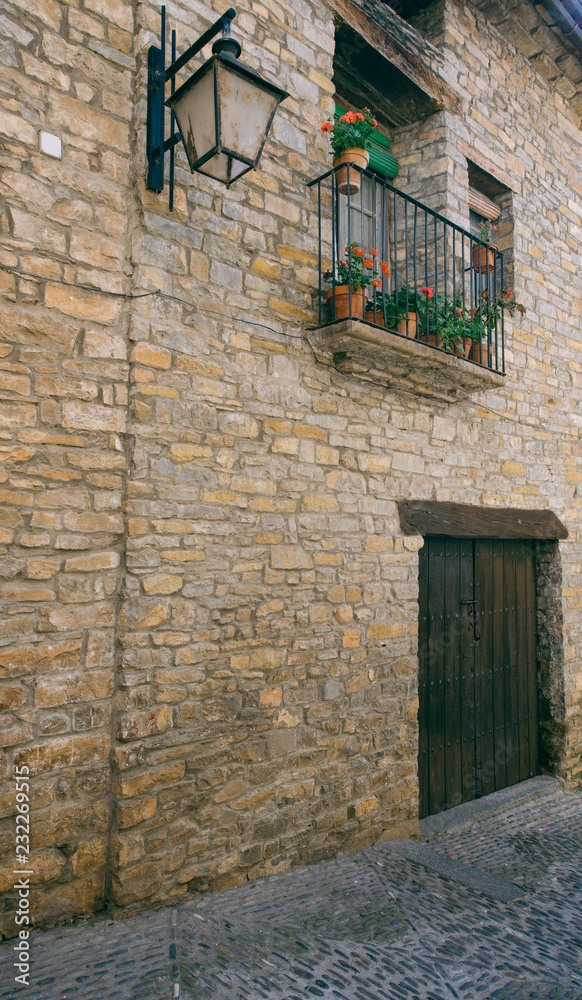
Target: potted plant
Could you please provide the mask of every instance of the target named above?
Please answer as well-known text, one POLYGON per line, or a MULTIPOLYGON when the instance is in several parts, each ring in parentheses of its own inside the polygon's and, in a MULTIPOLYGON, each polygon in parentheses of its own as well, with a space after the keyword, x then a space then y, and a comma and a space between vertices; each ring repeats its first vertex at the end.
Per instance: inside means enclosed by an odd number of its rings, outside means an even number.
POLYGON ((412 286, 402 286, 398 291, 393 293, 393 300, 396 306, 397 318, 396 328, 398 333, 411 337, 416 337, 419 324, 421 333, 426 327, 426 320, 428 309, 428 305, 434 294, 432 289, 427 286, 422 286, 418 292, 412 286))
MULTIPOLYGON (((374 278, 370 285, 374 286, 374 290, 366 300, 365 304, 366 316, 367 321, 383 327, 394 328, 398 319, 398 311, 395 303, 394 296, 377 290, 381 287, 381 280, 374 278)), ((387 268, 383 273, 389 275, 389 271, 387 268)), ((379 262, 383 264, 386 262, 379 262)))
POLYGON ((323 279, 333 284, 327 293, 327 302, 332 305, 334 320, 351 317, 364 318, 364 307, 365 289, 369 287, 380 288, 382 284, 381 274, 388 276, 390 272, 387 262, 382 260, 377 261, 377 250, 366 250, 355 242, 345 247, 345 259, 340 260, 336 267, 335 274, 330 268, 323 273, 323 279))
POLYGON ((468 335, 472 343, 467 347, 466 355, 469 359, 487 367, 489 366, 489 351, 492 331, 494 331, 503 311, 508 310, 510 317, 514 316, 516 311, 523 315, 526 311, 525 306, 517 301, 511 288, 507 287, 505 291, 491 298, 487 290, 483 290, 481 303, 474 308, 468 335))
POLYGON ((482 327, 468 309, 464 309, 459 301, 455 305, 447 300, 440 308, 437 327, 438 335, 438 346, 448 351, 467 357, 471 351, 476 338, 480 339, 482 327))
MULTIPOLYGON (((421 331, 425 328, 429 301, 433 298, 433 290, 427 286, 422 287, 417 293, 412 286, 403 286, 398 290, 389 294, 383 293, 376 293, 366 301, 365 306, 368 320, 378 325, 386 326, 405 336, 415 337, 419 324, 421 331)), ((389 274, 386 263, 381 260, 380 265, 381 269, 386 268, 382 273, 389 274)), ((434 330, 430 341, 434 341, 434 330)), ((377 283, 372 281, 372 286, 377 283)))
POLYGON ((325 121, 321 127, 322 132, 328 133, 334 157, 333 162, 334 168, 341 167, 336 172, 337 187, 341 194, 355 194, 360 190, 361 178, 360 170, 367 168, 369 161, 368 142, 377 122, 368 108, 364 108, 362 112, 347 112, 335 121, 325 121))
POLYGON ((472 264, 474 272, 486 273, 494 269, 495 261, 495 251, 499 248, 491 242, 491 233, 496 231, 496 226, 494 226, 490 220, 485 220, 479 225, 480 235, 480 239, 488 246, 483 246, 480 244, 475 244, 472 249, 472 264))

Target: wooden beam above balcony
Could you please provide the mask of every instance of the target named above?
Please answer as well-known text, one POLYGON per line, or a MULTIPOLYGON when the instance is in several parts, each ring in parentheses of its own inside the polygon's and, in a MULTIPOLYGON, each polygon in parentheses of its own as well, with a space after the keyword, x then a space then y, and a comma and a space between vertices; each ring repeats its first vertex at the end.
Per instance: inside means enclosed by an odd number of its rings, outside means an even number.
POLYGON ((438 72, 442 63, 442 57, 436 48, 389 7, 375 0, 325 0, 336 15, 336 52, 334 60, 334 76, 339 93, 353 101, 359 98, 370 103, 387 125, 398 126, 411 123, 443 110, 458 112, 460 108, 460 97, 438 72))

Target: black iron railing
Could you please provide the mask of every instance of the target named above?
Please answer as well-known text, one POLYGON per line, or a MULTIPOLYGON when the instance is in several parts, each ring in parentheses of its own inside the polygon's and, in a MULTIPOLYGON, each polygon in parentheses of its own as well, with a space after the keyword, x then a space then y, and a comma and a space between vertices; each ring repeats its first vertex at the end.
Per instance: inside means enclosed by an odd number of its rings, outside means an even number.
POLYGON ((510 294, 504 287, 503 254, 493 245, 483 241, 368 170, 340 166, 309 182, 317 201, 319 260, 319 327, 347 317, 387 328, 390 332, 463 357, 497 372, 505 373, 504 307, 510 294))

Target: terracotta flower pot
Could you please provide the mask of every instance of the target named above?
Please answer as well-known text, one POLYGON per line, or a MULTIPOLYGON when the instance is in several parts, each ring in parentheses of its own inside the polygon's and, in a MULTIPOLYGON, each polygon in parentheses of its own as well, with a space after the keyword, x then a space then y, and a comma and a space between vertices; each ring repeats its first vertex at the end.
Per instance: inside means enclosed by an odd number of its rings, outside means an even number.
POLYGON ((479 343, 470 340, 466 345, 465 352, 465 357, 478 363, 486 367, 489 365, 488 356, 488 345, 486 340, 479 343))
MULTIPOLYGON (((338 157, 334 157, 333 162, 334 168, 348 163, 356 165, 349 168, 349 194, 353 195, 359 192, 361 184, 361 176, 359 170, 368 168, 369 158, 369 154, 365 149, 356 147, 349 147, 338 157)), ((346 165, 337 171, 336 176, 339 192, 344 195, 348 194, 348 168, 346 165)))
POLYGON ((478 244, 473 246, 472 251, 472 265, 475 272, 486 273, 494 270, 495 260, 495 251, 498 249, 496 245, 490 244, 483 246, 478 244))
MULTIPOLYGON (((427 344, 427 342, 430 346, 437 347, 436 334, 432 332, 428 334, 428 341, 427 338, 426 330, 421 328, 419 332, 418 339, 421 343, 427 344)), ((442 347, 440 340, 438 346, 442 347)))
POLYGON ((328 290, 326 298, 332 313, 332 317, 336 320, 352 317, 357 318, 364 318, 364 290, 361 288, 351 290, 351 313, 350 310, 350 285, 336 285, 335 287, 328 290), (335 318, 333 313, 334 304, 335 299, 335 318))
POLYGON ((378 326, 384 327, 386 326, 382 309, 377 307, 375 314, 373 309, 368 309, 365 314, 365 319, 369 322, 373 323, 378 326))
POLYGON ((398 333, 399 333, 412 338, 416 337, 417 327, 417 317, 416 312, 408 312, 407 317, 398 323, 396 328, 398 333))

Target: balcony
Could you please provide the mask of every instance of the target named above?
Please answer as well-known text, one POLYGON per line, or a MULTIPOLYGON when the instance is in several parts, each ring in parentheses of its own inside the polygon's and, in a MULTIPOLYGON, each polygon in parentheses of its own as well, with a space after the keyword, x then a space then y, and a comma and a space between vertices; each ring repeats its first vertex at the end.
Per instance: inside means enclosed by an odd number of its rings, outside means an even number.
POLYGON ((341 165, 308 183, 317 206, 319 255, 318 324, 309 331, 310 342, 318 354, 346 374, 357 374, 377 383, 450 402, 504 384, 505 368, 504 314, 520 308, 504 285, 503 254, 494 246, 457 225, 368 170, 341 165))

